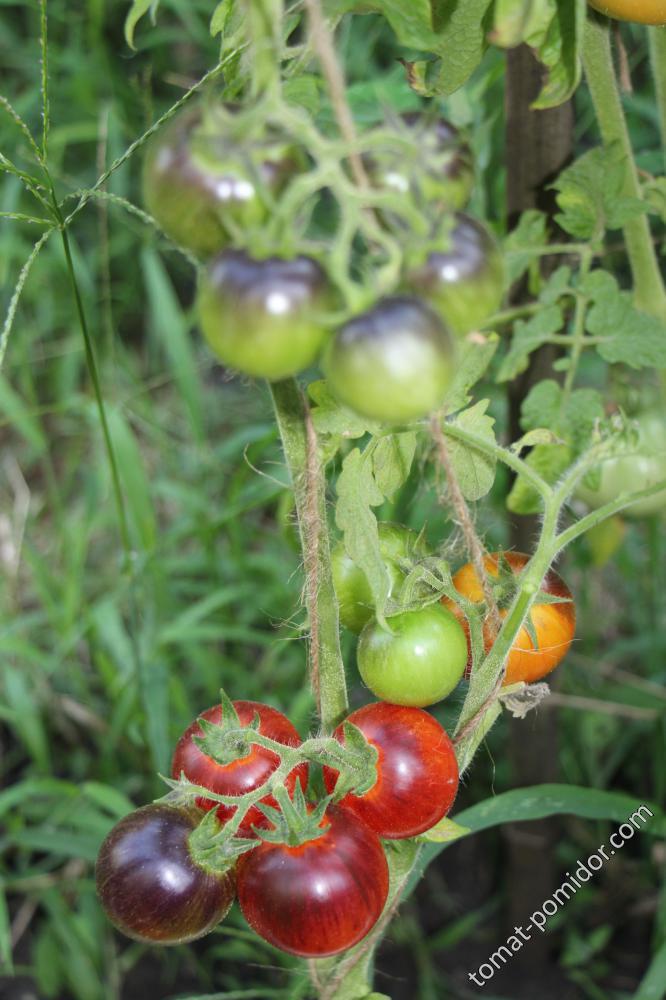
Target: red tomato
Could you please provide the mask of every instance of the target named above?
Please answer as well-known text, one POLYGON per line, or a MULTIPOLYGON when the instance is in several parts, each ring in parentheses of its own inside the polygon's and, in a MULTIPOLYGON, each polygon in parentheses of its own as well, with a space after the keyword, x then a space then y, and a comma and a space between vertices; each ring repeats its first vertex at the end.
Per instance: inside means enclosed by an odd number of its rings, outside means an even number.
MULTIPOLYGON (((562 661, 569 649, 574 636, 576 615, 571 593, 561 577, 550 569, 541 584, 541 591, 562 598, 568 598, 565 603, 544 604, 536 603, 532 606, 531 617, 537 641, 536 648, 526 628, 521 628, 514 641, 508 659, 504 687, 521 681, 530 682, 537 681, 551 671, 562 661)), ((475 603, 483 601, 482 587, 473 565, 469 562, 454 575, 453 582, 457 590, 464 596, 475 603)), ((503 552, 504 557, 517 576, 529 560, 529 555, 515 552, 503 552)), ((443 602, 458 618, 465 629, 469 641, 469 629, 462 609, 451 600, 444 598, 443 602)), ((485 557, 485 566, 491 577, 498 577, 499 553, 485 557)), ((495 633, 490 621, 484 623, 484 645, 486 654, 493 645, 495 633)), ((506 616, 506 609, 500 609, 501 618, 506 616)))
MULTIPOLYGON (((458 766, 453 746, 446 732, 432 715, 419 708, 376 702, 355 711, 347 720, 359 728, 378 752, 377 779, 372 788, 361 797, 348 793, 339 804, 350 810, 382 838, 395 839, 415 836, 431 828, 450 810, 456 795, 459 777, 458 766)), ((333 792, 339 772, 325 766, 324 779, 328 793, 333 792)), ((333 734, 340 742, 344 742, 342 724, 333 734)))
POLYGON ((347 810, 332 806, 327 811, 321 825, 326 831, 319 837, 297 846, 267 842, 241 856, 237 871, 239 904, 249 925, 268 942, 287 952, 304 957, 323 957, 343 951, 358 943, 372 928, 381 914, 387 898, 389 881, 388 867, 381 843, 377 835, 347 810))
MULTIPOLYGON (((182 771, 190 781, 221 795, 243 795, 260 786, 279 767, 279 758, 270 750, 254 745, 247 755, 229 764, 220 764, 201 750, 193 740, 204 736, 197 718, 178 740, 172 763, 172 777, 178 779, 182 771)), ((279 711, 259 703, 241 700, 233 703, 242 726, 247 726, 257 714, 260 720, 259 733, 287 746, 298 746, 301 742, 299 734, 290 721, 279 711)), ((238 834, 247 836, 252 834, 251 826, 264 826, 269 822, 259 808, 253 806, 247 813, 240 825, 238 834)), ((202 810, 216 809, 220 821, 227 822, 232 816, 236 808, 199 797, 195 802, 202 810)), ((298 779, 305 791, 308 780, 308 764, 301 764, 290 773, 285 784, 291 795, 298 779)), ((219 723, 222 713, 221 706, 216 705, 203 712, 200 717, 212 723, 219 723)), ((277 806, 275 800, 268 795, 261 803, 277 806)))

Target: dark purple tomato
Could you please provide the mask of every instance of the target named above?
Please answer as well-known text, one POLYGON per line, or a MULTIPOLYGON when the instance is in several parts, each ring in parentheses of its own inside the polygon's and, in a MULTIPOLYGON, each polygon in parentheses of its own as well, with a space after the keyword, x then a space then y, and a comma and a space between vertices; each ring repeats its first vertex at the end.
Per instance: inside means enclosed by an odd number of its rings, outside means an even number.
POLYGON ((480 328, 501 304, 505 279, 503 258, 494 237, 481 223, 459 212, 454 227, 448 235, 449 246, 446 250, 431 252, 420 266, 414 268, 407 274, 406 285, 410 291, 423 297, 437 312, 454 333, 461 335, 480 328))
MULTIPOLYGON (((231 763, 221 764, 205 753, 194 740, 205 736, 197 718, 178 740, 172 763, 172 778, 179 779, 182 771, 189 781, 221 795, 244 795, 263 784, 279 766, 279 758, 270 750, 254 745, 247 755, 231 763)), ((234 706, 242 726, 248 725, 259 715, 259 733, 287 746, 299 746, 301 740, 297 730, 283 714, 271 707, 252 701, 234 701, 234 706)), ((240 836, 252 836, 252 826, 267 826, 268 820, 258 807, 252 806, 239 826, 240 836)), ((217 817, 224 823, 233 816, 236 807, 223 805, 200 797, 195 803, 203 810, 217 809, 217 817)), ((296 768, 288 775, 285 784, 291 795, 298 780, 306 790, 308 779, 308 765, 304 763, 296 768)), ((221 705, 217 705, 200 714, 200 718, 212 723, 219 723, 222 717, 221 705)), ((264 804, 278 806, 270 795, 261 800, 264 804)))
POLYGON ((111 831, 101 846, 96 865, 96 882, 99 898, 110 921, 127 936, 142 941, 167 945, 186 943, 204 935, 213 929, 227 914, 235 895, 235 879, 233 871, 222 873, 206 869, 194 860, 190 852, 189 838, 202 816, 197 810, 154 804, 141 808, 122 819, 111 831))
POLYGON ((234 110, 230 108, 204 111, 198 107, 184 111, 156 133, 148 147, 143 173, 144 203, 166 234, 182 246, 202 257, 210 256, 228 245, 232 237, 232 228, 243 230, 261 223, 270 211, 267 197, 275 197, 299 167, 292 146, 271 135, 249 141, 232 128, 234 110))
POLYGON ((327 277, 318 263, 309 257, 299 256, 292 259, 270 258, 255 260, 242 251, 226 251, 214 258, 202 276, 199 289, 198 304, 201 328, 211 348, 221 361, 238 371, 253 376, 276 380, 296 374, 315 362, 327 335, 323 320, 330 293, 327 277))
MULTIPOLYGON (((456 796, 459 778, 458 764, 453 746, 446 732, 433 716, 421 709, 376 701, 350 714, 348 721, 359 728, 378 753, 376 782, 363 796, 348 794, 339 802, 341 806, 353 812, 382 838, 397 839, 416 836, 429 829, 448 813, 456 796)), ((325 766, 324 776, 327 792, 333 792, 339 772, 325 766)), ((344 730, 341 724, 333 735, 344 744, 344 730)))
POLYGON ((363 416, 379 421, 399 423, 423 417, 441 405, 453 375, 454 365, 454 345, 446 327, 429 306, 412 297, 390 297, 382 300, 370 310, 349 320, 336 334, 327 347, 323 364, 330 388, 340 401, 363 416))
POLYGON ((469 145, 463 141, 457 128, 445 119, 416 111, 403 114, 398 125, 399 134, 409 139, 411 148, 405 149, 404 143, 397 144, 395 152, 376 155, 367 166, 375 186, 389 188, 400 194, 411 193, 429 204, 452 210, 464 208, 468 201, 474 182, 473 160, 469 145))
POLYGON ((369 932, 379 918, 387 899, 389 879, 386 858, 378 836, 350 812, 338 807, 329 807, 323 821, 324 834, 297 847, 266 842, 241 857, 238 867, 238 898, 243 913, 249 925, 263 938, 284 951, 304 957, 321 957, 338 953, 354 946, 369 932))

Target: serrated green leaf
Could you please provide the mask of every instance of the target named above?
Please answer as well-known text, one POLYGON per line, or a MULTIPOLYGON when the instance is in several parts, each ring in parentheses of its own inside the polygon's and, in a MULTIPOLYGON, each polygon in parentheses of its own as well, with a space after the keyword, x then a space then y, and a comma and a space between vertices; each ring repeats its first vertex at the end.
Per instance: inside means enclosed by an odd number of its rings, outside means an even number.
POLYGON ((391 586, 389 577, 380 551, 377 520, 371 508, 380 505, 384 498, 374 479, 371 460, 367 452, 363 454, 356 448, 345 457, 336 486, 338 501, 336 507, 336 524, 343 533, 345 549, 350 557, 364 573, 370 586, 378 618, 382 617, 391 586))
POLYGON ((539 95, 532 105, 532 108, 541 110, 562 104, 570 98, 580 82, 582 71, 582 44, 586 13, 586 5, 584 0, 558 0, 552 4, 555 10, 543 37, 538 39, 532 35, 527 43, 536 48, 539 59, 546 68, 546 78, 539 95))
POLYGON ((314 116, 319 112, 321 101, 320 97, 321 85, 321 79, 311 74, 304 74, 296 77, 291 77, 283 81, 282 88, 283 97, 288 102, 306 110, 310 115, 314 116))
MULTIPOLYGON (((494 483, 496 463, 495 459, 453 438, 448 438, 449 454, 462 492, 467 500, 474 501, 486 495, 494 483)), ((489 404, 489 400, 483 400, 458 414, 452 423, 495 444, 494 419, 486 413, 489 404)))
POLYGON ((620 290, 614 277, 606 271, 596 270, 589 274, 581 286, 581 291, 591 299, 592 305, 587 314, 586 327, 589 333, 604 338, 596 347, 601 357, 610 364, 623 363, 632 368, 651 367, 666 368, 666 324, 661 320, 641 312, 633 306, 630 294, 620 290))
POLYGON ((461 345, 455 374, 446 396, 445 409, 447 414, 453 414, 468 404, 471 399, 470 390, 484 375, 496 351, 500 341, 498 335, 494 333, 484 334, 476 333, 471 337, 466 338, 461 345))
POLYGON ((534 428, 536 429, 530 430, 519 439, 511 445, 511 450, 518 455, 526 448, 531 447, 535 447, 538 445, 552 445, 558 443, 557 438, 553 431, 546 428, 534 428))
POLYGON ((494 17, 491 39, 494 44, 504 48, 513 48, 524 42, 526 43, 538 33, 543 35, 553 16, 554 0, 495 0, 494 17))
POLYGON ((584 154, 559 175, 553 186, 557 193, 556 198, 560 211, 556 217, 558 224, 568 233, 578 239, 586 240, 601 237, 605 231, 623 228, 628 220, 646 212, 647 208, 643 200, 623 195, 626 167, 625 156, 618 144, 593 149, 584 154))
POLYGON ((438 0, 434 6, 427 0, 410 0, 409 4, 401 0, 327 0, 326 9, 338 14, 352 10, 380 12, 388 21, 401 45, 440 57, 431 62, 410 64, 409 80, 424 94, 450 94, 463 85, 480 62, 487 47, 485 19, 492 0, 438 0))
POLYGON ((325 380, 319 380, 309 384, 307 392, 314 405, 311 410, 313 423, 318 435, 329 435, 336 436, 342 439, 354 439, 364 436, 367 432, 376 433, 380 431, 381 425, 360 416, 350 409, 342 405, 333 397, 325 380))
POLYGON ((545 214, 536 210, 529 210, 521 214, 518 224, 508 235, 504 241, 504 255, 508 282, 511 286, 523 275, 535 258, 535 251, 544 247, 548 243, 547 222, 545 214))
POLYGON ((513 379, 527 368, 530 354, 549 340, 552 335, 559 332, 562 328, 564 321, 561 308, 557 305, 546 305, 527 321, 519 320, 515 325, 510 347, 508 352, 501 364, 497 375, 498 381, 507 381, 513 379))
POLYGON ((417 441, 417 434, 412 432, 393 434, 380 439, 372 453, 372 465, 373 475, 378 488, 385 499, 391 499, 397 491, 404 483, 409 475, 416 449, 417 441))

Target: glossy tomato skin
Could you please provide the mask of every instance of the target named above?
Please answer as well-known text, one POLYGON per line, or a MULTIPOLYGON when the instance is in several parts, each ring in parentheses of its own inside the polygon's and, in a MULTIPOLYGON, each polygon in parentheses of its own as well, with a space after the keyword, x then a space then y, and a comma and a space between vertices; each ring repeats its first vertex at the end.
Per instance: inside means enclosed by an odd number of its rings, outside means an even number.
MULTIPOLYGON (((566 603, 534 604, 531 610, 531 616, 537 639, 536 649, 526 628, 521 628, 514 641, 508 660, 503 686, 523 681, 528 683, 536 681, 547 675, 563 660, 571 645, 575 633, 576 614, 570 591, 560 576, 551 568, 542 582, 540 590, 558 597, 567 599, 566 603)), ((470 562, 463 567, 453 576, 453 583, 460 593, 475 603, 483 600, 482 587, 473 566, 470 562)), ((529 560, 529 556, 515 552, 502 553, 516 575, 520 573, 529 560)), ((499 555, 496 553, 486 556, 485 565, 490 576, 497 576, 499 555)), ((468 635, 468 627, 462 611, 458 605, 446 598, 442 602, 456 614, 468 635)), ((494 633, 490 622, 486 621, 483 632, 485 651, 489 651, 494 641, 494 633)), ((500 613, 503 618, 507 613, 503 608, 500 613)))
POLYGON ((221 119, 217 127, 204 126, 202 108, 195 108, 181 113, 158 132, 149 144, 143 168, 143 193, 145 205, 168 236, 202 258, 209 257, 229 244, 233 227, 244 229, 261 223, 269 211, 261 188, 274 197, 298 167, 293 152, 287 145, 275 143, 251 146, 239 143, 221 119))
MULTIPOLYGON (((348 555, 341 539, 331 550, 331 561, 334 585, 339 605, 340 621, 345 627, 358 634, 374 614, 372 593, 366 576, 348 555)), ((415 532, 401 525, 388 522, 379 522, 378 527, 380 552, 390 579, 390 587, 389 596, 397 590, 405 576, 400 564, 411 557, 419 547, 419 539, 415 532)))
POLYGON ((244 252, 228 250, 215 257, 201 277, 198 296, 198 308, 201 327, 205 337, 217 357, 232 368, 247 375, 277 380, 299 373, 315 361, 327 335, 321 316, 327 307, 329 288, 325 273, 318 263, 309 257, 301 256, 290 259, 271 257, 256 261, 244 252))
POLYGON ((363 416, 376 420, 399 423, 425 416, 441 405, 453 374, 455 352, 452 340, 446 328, 433 310, 415 298, 397 296, 381 300, 370 310, 353 318, 337 331, 326 350, 323 366, 331 389, 341 402, 363 416))
POLYGON ((398 152, 376 157, 368 163, 368 171, 375 186, 389 188, 400 194, 411 193, 435 207, 440 206, 449 210, 461 209, 467 204, 474 182, 473 158, 469 145, 463 141, 458 129, 444 118, 425 115, 418 110, 401 115, 398 125, 399 134, 411 140, 413 155, 409 157, 402 143, 397 148, 398 152))
MULTIPOLYGON (((594 509, 619 498, 621 494, 645 489, 662 481, 666 481, 666 415, 657 411, 649 411, 636 417, 637 441, 618 445, 617 453, 600 464, 597 481, 590 485, 583 481, 576 490, 576 496, 594 509)), ((666 509, 666 489, 632 504, 621 512, 623 517, 634 518, 648 517, 666 509)))
POLYGON ((589 0, 590 6, 610 17, 622 20, 651 25, 666 26, 666 0, 589 0))
POLYGON ((457 685, 463 675, 467 659, 467 643, 464 630, 454 614, 438 603, 421 609, 393 616, 388 621, 393 634, 388 633, 373 619, 362 630, 357 651, 358 668, 364 683, 380 699, 391 703, 416 707, 426 707, 446 697, 457 685))
POLYGON ((456 335, 461 336, 478 329, 496 312, 502 301, 505 278, 503 258, 496 241, 488 229, 470 216, 458 212, 454 227, 447 236, 448 248, 438 252, 431 252, 420 266, 412 268, 407 275, 406 284, 410 291, 423 297, 436 310, 447 325, 456 335))
POLYGON ((328 823, 324 835, 297 847, 264 842, 241 857, 238 867, 238 896, 241 909, 249 925, 262 937, 276 947, 295 955, 313 958, 336 954, 354 946, 370 931, 381 914, 388 894, 388 868, 383 848, 377 835, 351 813, 339 807, 329 807, 322 825, 328 823))
MULTIPOLYGON (((253 745, 248 755, 230 764, 220 764, 204 753, 194 740, 204 735, 197 718, 179 738, 172 761, 172 777, 177 780, 183 772, 191 782, 222 795, 243 795, 256 788, 269 778, 279 765, 279 758, 269 750, 253 745)), ((257 714, 260 720, 259 733, 287 746, 298 746, 301 741, 297 730, 283 714, 268 706, 252 701, 234 701, 234 705, 241 724, 247 727, 257 714)), ((239 826, 240 836, 252 836, 252 826, 266 826, 268 821, 259 808, 252 806, 239 826)), ((223 822, 229 821, 236 809, 204 798, 198 798, 195 803, 202 810, 217 809, 217 816, 223 822)), ((291 772, 284 783, 291 794, 298 780, 306 790, 308 779, 308 765, 303 763, 291 772)), ((211 723, 219 723, 222 716, 221 706, 217 705, 202 713, 200 717, 211 723)), ((278 806, 270 795, 261 801, 269 805, 278 806)))
MULTIPOLYGON (((362 796, 347 794, 339 804, 354 813, 382 838, 397 839, 416 836, 428 830, 449 812, 457 793, 459 774, 454 748, 446 732, 433 716, 419 708, 377 702, 365 706, 351 714, 347 721, 357 726, 378 752, 377 779, 372 788, 362 796)), ((324 766, 324 779, 328 793, 333 792, 339 772, 324 766)), ((333 735, 344 744, 343 725, 339 725, 333 735)))
POLYGON ((153 803, 128 815, 113 828, 101 846, 96 865, 96 882, 99 898, 111 922, 126 935, 137 940, 166 945, 182 944, 203 936, 215 927, 228 911, 235 896, 235 877, 233 871, 223 873, 208 871, 193 860, 188 845, 188 839, 202 817, 198 810, 177 808, 153 803))

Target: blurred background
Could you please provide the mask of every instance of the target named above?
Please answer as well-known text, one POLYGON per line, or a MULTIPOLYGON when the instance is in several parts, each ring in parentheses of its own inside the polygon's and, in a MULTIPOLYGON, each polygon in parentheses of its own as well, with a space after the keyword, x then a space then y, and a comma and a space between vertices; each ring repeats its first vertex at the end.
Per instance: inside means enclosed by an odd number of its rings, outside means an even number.
MULTIPOLYGON (((181 730, 225 688, 232 697, 265 700, 286 712, 304 735, 313 721, 313 704, 305 682, 299 554, 286 478, 265 388, 232 378, 213 361, 193 326, 193 267, 114 198, 140 203, 140 158, 132 157, 109 178, 108 198, 91 201, 70 230, 73 258, 100 367, 101 389, 119 465, 131 546, 130 569, 121 541, 108 464, 61 244, 54 236, 38 255, 25 284, 0 379, 0 951, 2 1000, 130 1000, 223 995, 237 998, 306 997, 308 984, 294 961, 250 934, 237 910, 215 933, 192 946, 159 951, 115 935, 94 898, 93 862, 104 833, 125 812, 164 793, 171 750, 181 730)), ((455 811, 517 786, 556 780, 594 789, 617 789, 649 802, 666 802, 666 539, 663 520, 620 521, 572 547, 559 567, 575 596, 579 619, 575 646, 553 680, 555 695, 523 721, 504 719, 492 732, 461 789, 455 811)), ((466 977, 561 884, 564 871, 608 840, 613 824, 562 817, 478 834, 445 850, 401 911, 378 958, 377 988, 398 1000, 440 1000, 478 995, 466 977)), ((217 43, 209 35, 210 2, 163 0, 155 26, 142 22, 133 54, 122 36, 127 2, 53 0, 48 4, 51 119, 50 157, 61 193, 84 188, 216 61, 217 43)), ((666 942, 666 845, 647 833, 637 835, 483 991, 486 998, 611 1000, 633 997, 651 956, 666 942)), ((506 58, 493 49, 468 85, 441 105, 445 115, 468 131, 476 157, 477 183, 471 209, 504 234, 507 224, 506 58)), ((341 33, 354 112, 362 123, 420 104, 406 84, 391 32, 378 16, 345 21, 341 33)), ((39 129, 39 6, 3 2, 0 6, 1 88, 22 116, 39 129)), ((633 91, 625 96, 634 145, 643 168, 659 170, 658 130, 646 70, 645 34, 628 26, 623 34, 633 91)), ((432 484, 419 468, 382 518, 404 520, 462 561, 432 484)), ((5 312, 39 233, 30 225, 0 218, 0 300, 5 312)), ((535 525, 506 513, 507 478, 501 476, 477 516, 489 546, 528 544, 535 525)), ((596 140, 585 90, 576 95, 573 140, 577 152, 596 140)), ((28 145, 9 117, 0 113, 0 150, 25 167, 28 145)), ((510 434, 512 401, 503 387, 483 386, 503 436, 510 434)), ((23 212, 29 204, 16 176, 0 177, 0 211, 23 212)), ((352 702, 367 700, 356 674, 351 636, 344 636, 352 702)), ((585 378, 598 385, 607 376, 591 362, 585 378)), ((445 725, 456 704, 434 709, 445 725)))

